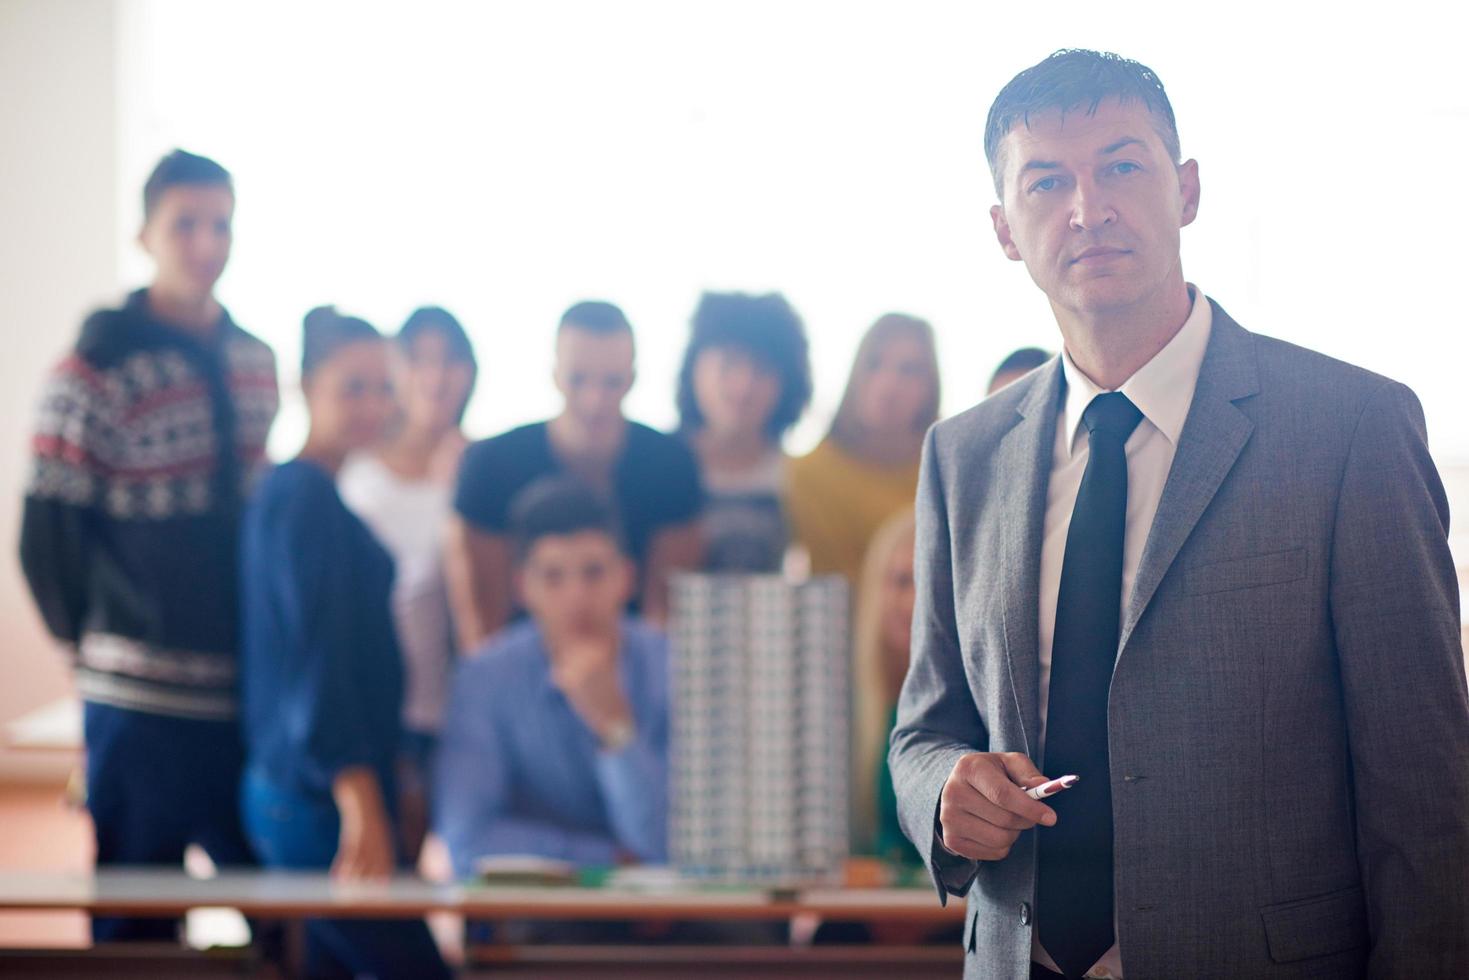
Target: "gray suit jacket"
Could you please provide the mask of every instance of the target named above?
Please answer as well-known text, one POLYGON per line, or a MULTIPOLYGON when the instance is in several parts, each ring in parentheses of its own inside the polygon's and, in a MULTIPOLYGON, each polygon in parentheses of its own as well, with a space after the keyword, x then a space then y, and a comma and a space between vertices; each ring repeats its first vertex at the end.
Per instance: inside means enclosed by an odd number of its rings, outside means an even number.
MULTIPOLYGON (((1108 717, 1114 820, 1115 906, 1127 980, 1220 977, 1469 977, 1469 710, 1445 494, 1428 452, 1420 404, 1402 384, 1241 328, 1215 305, 1213 330, 1194 397, 1123 620, 1108 717)), ((1038 730, 1038 576, 1042 523, 1064 377, 1055 361, 960 416, 937 424, 927 435, 917 501, 917 591, 911 667, 902 693, 890 757, 902 826, 927 859, 941 895, 968 893, 965 978, 1026 977, 1035 913, 1035 831, 1022 834, 1005 861, 976 864, 934 852, 938 793, 958 757, 974 751, 1035 753, 1038 730)))

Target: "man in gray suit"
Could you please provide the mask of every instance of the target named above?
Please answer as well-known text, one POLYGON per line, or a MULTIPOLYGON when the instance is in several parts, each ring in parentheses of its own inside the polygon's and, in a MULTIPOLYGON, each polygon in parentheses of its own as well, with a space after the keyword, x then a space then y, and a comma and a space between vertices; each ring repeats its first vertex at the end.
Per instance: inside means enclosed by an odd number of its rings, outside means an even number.
POLYGON ((941 897, 968 894, 965 977, 1469 977, 1469 720, 1455 572, 1447 546, 1448 509, 1414 393, 1397 382, 1244 329, 1182 276, 1178 238, 1199 208, 1198 164, 1181 161, 1172 108, 1151 70, 1113 55, 1066 50, 1019 74, 990 110, 985 146, 1001 203, 991 211, 999 243, 1047 295, 1064 339, 1063 355, 927 435, 918 494, 914 644, 890 755, 902 826, 927 859, 941 897), (1040 803, 1024 791, 1071 773, 1080 781, 1040 803))

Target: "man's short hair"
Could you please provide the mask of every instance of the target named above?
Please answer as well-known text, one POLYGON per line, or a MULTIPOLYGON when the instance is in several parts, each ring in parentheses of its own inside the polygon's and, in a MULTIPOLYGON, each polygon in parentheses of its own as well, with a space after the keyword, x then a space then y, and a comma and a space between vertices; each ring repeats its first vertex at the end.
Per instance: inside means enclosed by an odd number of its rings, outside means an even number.
POLYGON ((621 553, 626 554, 619 524, 610 506, 582 482, 568 477, 556 476, 537 479, 517 493, 511 503, 508 524, 518 564, 524 562, 537 542, 544 537, 566 536, 588 531, 606 534, 621 553))
POLYGON ((620 331, 631 332, 631 325, 622 310, 612 303, 603 301, 583 301, 573 305, 564 312, 558 325, 558 334, 570 326, 597 334, 608 334, 620 331))
POLYGON ((213 159, 176 149, 159 160, 144 186, 143 196, 144 216, 145 222, 152 216, 165 191, 172 187, 191 185, 221 185, 233 192, 232 175, 213 159))
POLYGON ((990 382, 991 387, 997 379, 1004 375, 1027 373, 1045 364, 1055 355, 1038 347, 1025 347, 1017 350, 1006 356, 991 375, 990 382))
POLYGON ((1155 118, 1155 127, 1173 163, 1181 163, 1180 144, 1173 110, 1160 79, 1148 66, 1115 54, 1084 49, 1062 49, 1016 75, 1000 92, 989 110, 984 139, 984 148, 998 194, 1003 199, 1003 181, 999 157, 1001 140, 1018 124, 1029 126, 1030 116, 1057 110, 1063 113, 1078 109, 1093 115, 1103 100, 1112 97, 1123 103, 1142 102, 1155 118))

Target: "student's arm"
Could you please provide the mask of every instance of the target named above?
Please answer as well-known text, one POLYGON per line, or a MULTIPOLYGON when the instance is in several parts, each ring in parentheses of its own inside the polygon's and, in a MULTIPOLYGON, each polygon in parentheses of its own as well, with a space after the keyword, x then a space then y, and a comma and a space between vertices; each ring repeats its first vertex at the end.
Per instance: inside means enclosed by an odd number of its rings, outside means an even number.
POLYGON ((667 781, 667 656, 663 638, 641 629, 624 634, 622 644, 587 641, 566 644, 553 671, 553 681, 576 713, 602 744, 593 762, 600 794, 606 805, 612 834, 621 850, 643 862, 666 861, 667 781), (631 678, 631 687, 624 685, 623 677, 631 678))
POLYGON ((445 569, 459 651, 466 654, 475 650, 508 622, 512 609, 513 575, 513 550, 508 536, 481 531, 462 517, 454 514, 450 519, 445 546, 445 569))
POLYGON ((497 728, 494 691, 495 679, 480 660, 462 662, 457 674, 439 744, 435 775, 435 830, 448 846, 456 877, 471 878, 477 858, 490 855, 531 854, 586 865, 612 865, 617 859, 617 843, 608 836, 566 830, 551 824, 516 817, 510 814, 511 764, 497 728))
POLYGON ((654 738, 639 730, 630 744, 616 750, 599 752, 596 761, 597 779, 608 810, 609 819, 619 849, 646 863, 664 863, 667 859, 668 768, 666 751, 656 747, 654 738))
POLYGON ((339 771, 332 783, 332 796, 338 811, 340 824, 338 848, 331 869, 332 876, 346 880, 379 879, 391 876, 394 868, 394 853, 391 828, 378 778, 370 768, 358 766, 339 771))
MULTIPOLYGON (((651 669, 634 671, 634 676, 640 678, 640 688, 630 693, 635 724, 633 740, 621 749, 600 751, 596 760, 596 771, 603 798, 606 802, 613 831, 622 850, 647 863, 661 863, 667 861, 668 765, 668 671, 666 647, 660 637, 655 654, 638 665, 651 664, 651 669)), ((636 651, 629 651, 625 656, 635 655, 636 651)))
MULTIPOLYGON (((277 664, 276 691, 286 735, 300 764, 321 784, 332 785, 344 770, 371 765, 373 741, 361 705, 361 686, 376 679, 364 676, 355 639, 362 598, 355 590, 345 518, 329 484, 296 482, 269 488, 280 495, 267 509, 261 543, 247 542, 241 574, 266 582, 273 596, 268 613, 278 617, 283 634, 294 638, 292 657, 277 664)), ((246 609, 246 615, 263 613, 246 609)))
POLYGON ((644 618, 660 626, 666 624, 669 611, 669 583, 673 574, 680 571, 696 570, 702 565, 704 545, 701 525, 697 521, 662 529, 654 534, 649 546, 642 595, 641 611, 644 618))
POLYGON ((62 644, 75 648, 85 623, 94 524, 103 498, 111 457, 110 427, 115 414, 94 373, 80 358, 73 356, 59 366, 45 386, 31 445, 31 475, 25 498, 20 538, 20 558, 23 572, 48 631, 62 644))
POLYGON ((453 509, 445 537, 445 571, 457 640, 461 654, 471 654, 509 621, 513 608, 513 551, 507 531, 508 510, 516 481, 506 473, 519 464, 496 438, 472 444, 462 452, 456 480, 453 509))
POLYGON ((642 565, 641 611, 644 617, 656 625, 665 625, 669 612, 669 581, 675 572, 699 569, 703 564, 704 548, 701 519, 704 503, 704 492, 697 462, 691 450, 680 441, 670 439, 655 470, 657 475, 648 491, 656 497, 655 510, 663 523, 650 537, 642 565))
POLYGON ((1340 668, 1356 805, 1357 853, 1362 873, 1371 940, 1369 976, 1469 976, 1469 820, 1469 711, 1455 569, 1448 545, 1449 505, 1428 449, 1422 408, 1409 388, 1388 381, 1370 398, 1358 420, 1340 486, 1330 552, 1330 610, 1340 668))

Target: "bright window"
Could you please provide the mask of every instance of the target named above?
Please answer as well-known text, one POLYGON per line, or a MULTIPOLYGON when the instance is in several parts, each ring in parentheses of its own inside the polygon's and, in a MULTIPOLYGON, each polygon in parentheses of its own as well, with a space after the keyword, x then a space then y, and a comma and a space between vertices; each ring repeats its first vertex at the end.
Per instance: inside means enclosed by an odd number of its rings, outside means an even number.
MULTIPOLYGON (((1014 72, 1067 43, 1117 50, 1156 68, 1175 102, 1185 155, 1200 159, 1204 189, 1200 220, 1184 233, 1185 270, 1248 327, 1325 351, 1409 382, 1424 400, 1438 457, 1469 460, 1462 364, 1466 348, 1463 163, 1469 156, 1469 91, 1463 83, 1463 16, 1454 5, 1377 4, 1371 16, 1277 2, 1205 16, 1188 5, 750 2, 398 4, 134 0, 127 6, 120 58, 125 229, 137 226, 137 191, 152 162, 174 145, 213 155, 236 173, 239 195, 236 254, 220 293, 239 320, 277 347, 286 385, 293 386, 301 316, 311 305, 332 301, 390 331, 419 303, 447 305, 471 328, 485 369, 468 424, 475 435, 553 413, 549 338, 559 312, 577 298, 610 298, 629 312, 640 341, 640 377, 628 410, 656 426, 673 424, 673 383, 690 313, 702 288, 783 290, 806 319, 815 357, 816 403, 791 445, 808 448, 828 424, 860 331, 880 313, 898 309, 930 318, 940 335, 947 412, 972 404, 997 360, 1016 346, 1058 344, 1049 310, 1020 265, 1005 261, 992 239, 981 129, 991 97, 1014 72)), ((299 403, 291 401, 275 435, 275 453, 293 451, 304 431, 299 403)), ((119 242, 131 280, 148 273, 130 240, 119 242)))

